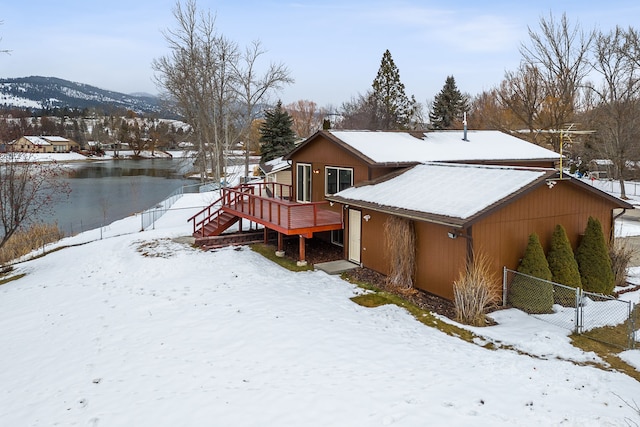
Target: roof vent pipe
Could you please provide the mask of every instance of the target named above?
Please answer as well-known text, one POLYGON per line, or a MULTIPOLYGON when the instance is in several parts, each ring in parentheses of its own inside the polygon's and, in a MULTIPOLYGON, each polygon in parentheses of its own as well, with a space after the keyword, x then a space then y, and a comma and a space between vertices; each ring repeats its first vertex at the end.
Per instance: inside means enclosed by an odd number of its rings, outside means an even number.
POLYGON ((463 141, 468 141, 467 136, 467 123, 466 112, 464 112, 463 115, 463 127, 464 131, 463 136, 463 141))

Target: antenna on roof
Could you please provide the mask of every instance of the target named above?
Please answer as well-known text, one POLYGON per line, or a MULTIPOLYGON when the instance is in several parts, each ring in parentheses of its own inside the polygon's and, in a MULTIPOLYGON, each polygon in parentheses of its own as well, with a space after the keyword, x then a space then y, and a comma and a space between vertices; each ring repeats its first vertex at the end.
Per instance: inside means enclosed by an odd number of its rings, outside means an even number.
POLYGON ((463 127, 464 131, 463 138, 464 141, 468 141, 467 136, 467 123, 466 112, 464 112, 463 115, 463 127))

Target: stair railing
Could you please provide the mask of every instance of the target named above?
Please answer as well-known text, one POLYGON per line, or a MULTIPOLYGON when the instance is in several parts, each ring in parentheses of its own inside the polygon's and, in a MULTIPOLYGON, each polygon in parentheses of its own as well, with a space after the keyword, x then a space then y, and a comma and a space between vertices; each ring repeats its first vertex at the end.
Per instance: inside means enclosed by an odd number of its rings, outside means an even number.
POLYGON ((220 214, 220 207, 222 206, 217 206, 223 201, 224 195, 188 219, 187 222, 193 221, 193 234, 195 235, 196 231, 200 230, 202 234, 202 237, 204 237, 204 226, 213 221, 217 220, 220 214))

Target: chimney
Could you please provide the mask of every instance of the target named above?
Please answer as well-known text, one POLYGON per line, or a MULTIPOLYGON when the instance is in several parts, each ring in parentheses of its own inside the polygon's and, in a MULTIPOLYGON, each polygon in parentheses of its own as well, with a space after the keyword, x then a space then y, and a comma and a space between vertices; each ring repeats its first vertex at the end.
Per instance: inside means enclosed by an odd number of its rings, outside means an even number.
POLYGON ((468 141, 467 136, 467 125, 466 112, 464 112, 463 115, 463 127, 464 131, 463 136, 463 141, 468 141))

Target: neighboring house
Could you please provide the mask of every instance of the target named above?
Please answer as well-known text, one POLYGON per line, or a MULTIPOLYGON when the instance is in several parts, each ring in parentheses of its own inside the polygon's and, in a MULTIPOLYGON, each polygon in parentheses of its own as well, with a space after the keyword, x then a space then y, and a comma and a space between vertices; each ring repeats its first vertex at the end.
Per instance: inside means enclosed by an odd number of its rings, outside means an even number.
POLYGON ((13 151, 21 152, 42 153, 65 153, 80 149, 79 144, 72 140, 58 136, 23 136, 17 140, 10 142, 9 145, 13 151))
POLYGON ((608 159, 594 159, 588 162, 589 175, 596 179, 606 179, 610 178, 614 176, 612 172, 614 167, 613 162, 608 159))
POLYGON ((590 215, 600 220, 607 236, 612 232, 615 208, 630 209, 631 205, 570 177, 561 178, 554 168, 560 157, 557 153, 512 136, 496 131, 387 132, 381 131, 322 131, 314 134, 285 157, 292 165, 293 197, 288 201, 275 203, 266 197, 262 188, 230 190, 223 198, 221 210, 259 223, 281 234, 300 235, 300 261, 304 260, 304 238, 319 237, 344 247, 344 257, 357 264, 385 274, 389 273, 390 259, 384 230, 388 219, 395 216, 411 221, 416 237, 416 258, 415 287, 450 299, 454 298, 452 285, 473 255, 482 252, 490 259, 495 273, 500 277, 504 266, 515 270, 526 247, 529 235, 535 232, 546 247, 556 224, 563 224, 575 249, 590 215), (303 228, 291 227, 291 218, 309 217, 313 208, 314 225, 303 228), (315 218, 328 218, 325 223, 315 218))
MULTIPOLYGON (((265 182, 282 184, 286 186, 292 186, 292 179, 291 164, 282 157, 277 158, 266 162, 261 162, 259 165, 260 170, 264 176, 265 182)), ((276 192, 286 187, 276 186, 276 192)), ((283 196, 290 196, 286 192, 283 196)), ((280 194, 276 194, 277 196, 281 196, 280 194)))

